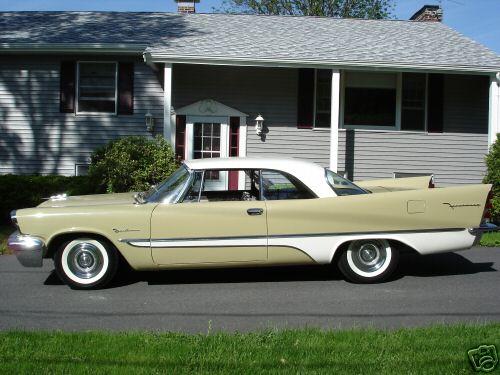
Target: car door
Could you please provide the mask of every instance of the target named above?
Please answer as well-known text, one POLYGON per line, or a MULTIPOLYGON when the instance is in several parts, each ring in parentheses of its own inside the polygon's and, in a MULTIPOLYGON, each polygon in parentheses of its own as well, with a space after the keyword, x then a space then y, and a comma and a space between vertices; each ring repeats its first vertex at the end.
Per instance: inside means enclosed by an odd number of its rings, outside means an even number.
POLYGON ((166 266, 185 265, 205 265, 250 262, 265 262, 267 258, 267 223, 265 202, 257 200, 243 201, 207 201, 187 202, 172 204, 160 204, 154 209, 151 219, 151 240, 152 256, 155 263, 166 266))

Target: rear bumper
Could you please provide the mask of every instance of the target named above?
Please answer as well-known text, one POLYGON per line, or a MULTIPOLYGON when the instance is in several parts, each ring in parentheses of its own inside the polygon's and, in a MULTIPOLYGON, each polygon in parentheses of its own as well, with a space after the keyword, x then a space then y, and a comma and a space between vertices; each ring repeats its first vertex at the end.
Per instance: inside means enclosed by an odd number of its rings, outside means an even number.
POLYGON ((498 231, 500 228, 497 226, 491 223, 484 223, 480 225, 480 227, 473 228, 469 228, 469 233, 473 234, 474 235, 480 235, 485 232, 489 232, 498 231))
POLYGON ((43 263, 43 257, 45 250, 45 243, 38 237, 28 235, 24 235, 16 231, 9 236, 7 243, 7 247, 14 253, 21 264, 26 267, 41 267, 43 263))

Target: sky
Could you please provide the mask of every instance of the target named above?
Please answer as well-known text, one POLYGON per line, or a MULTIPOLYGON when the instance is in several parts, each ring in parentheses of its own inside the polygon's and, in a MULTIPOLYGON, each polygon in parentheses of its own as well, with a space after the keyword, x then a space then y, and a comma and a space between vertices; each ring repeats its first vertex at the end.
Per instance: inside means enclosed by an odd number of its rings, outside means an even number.
MULTIPOLYGON (((500 55, 500 0, 395 0, 395 7, 394 16, 398 19, 407 19, 425 4, 442 4, 444 16, 444 23, 471 38, 490 48, 500 55)), ((176 12, 176 3, 172 0, 0 0, 0 11, 44 10, 49 11, 77 10, 86 11, 153 11, 176 12)), ((202 0, 197 6, 197 12, 207 13, 213 12, 213 8, 220 7, 222 0, 202 0)))

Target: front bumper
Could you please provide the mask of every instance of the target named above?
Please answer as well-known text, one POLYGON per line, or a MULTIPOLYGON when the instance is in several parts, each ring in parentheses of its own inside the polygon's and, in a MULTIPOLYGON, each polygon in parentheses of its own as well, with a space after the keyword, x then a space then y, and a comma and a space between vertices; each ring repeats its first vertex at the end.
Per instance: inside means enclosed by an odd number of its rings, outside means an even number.
POLYGON ((45 250, 45 243, 38 237, 21 234, 18 230, 9 236, 7 243, 7 247, 14 253, 21 264, 26 267, 41 267, 43 263, 43 257, 45 250))

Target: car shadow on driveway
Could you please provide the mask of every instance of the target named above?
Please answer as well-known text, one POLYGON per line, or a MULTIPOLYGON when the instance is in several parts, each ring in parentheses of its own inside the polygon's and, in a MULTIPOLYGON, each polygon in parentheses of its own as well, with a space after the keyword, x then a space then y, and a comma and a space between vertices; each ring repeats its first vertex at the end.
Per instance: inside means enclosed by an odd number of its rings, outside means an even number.
MULTIPOLYGON (((146 282, 151 285, 198 284, 231 283, 276 282, 311 281, 339 281, 344 279, 337 267, 329 265, 321 265, 317 266, 298 266, 276 267, 247 268, 166 270, 158 272, 137 272, 130 270, 121 270, 107 288, 116 288, 142 282, 146 282)), ((401 256, 399 266, 393 277, 388 282, 410 276, 421 277, 464 275, 485 272, 497 272, 493 267, 494 262, 483 262, 475 263, 457 253, 445 253, 422 256, 417 254, 405 254, 401 256)), ((54 270, 45 281, 45 285, 62 285, 54 270)))

